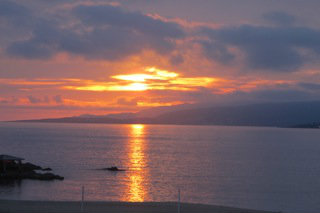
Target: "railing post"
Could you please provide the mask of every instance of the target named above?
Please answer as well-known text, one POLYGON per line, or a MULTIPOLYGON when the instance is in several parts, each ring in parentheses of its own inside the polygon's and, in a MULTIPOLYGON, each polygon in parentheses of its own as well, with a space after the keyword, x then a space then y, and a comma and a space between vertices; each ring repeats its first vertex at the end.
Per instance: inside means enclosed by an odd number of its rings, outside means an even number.
POLYGON ((81 212, 84 212, 84 186, 82 186, 82 193, 81 206, 81 212))
POLYGON ((180 188, 178 188, 178 213, 180 213, 180 209, 181 211, 180 207, 181 208, 180 200, 181 202, 180 195, 180 188))

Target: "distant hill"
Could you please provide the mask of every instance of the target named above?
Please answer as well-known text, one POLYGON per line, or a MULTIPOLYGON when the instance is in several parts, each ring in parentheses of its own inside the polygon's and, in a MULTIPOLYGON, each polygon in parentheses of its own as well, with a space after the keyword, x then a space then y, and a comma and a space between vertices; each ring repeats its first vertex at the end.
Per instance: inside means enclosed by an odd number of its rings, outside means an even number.
POLYGON ((311 123, 305 124, 295 125, 291 127, 293 128, 309 128, 316 129, 320 129, 320 122, 316 123, 311 123))
POLYGON ((296 102, 292 103, 277 103, 257 104, 237 106, 214 107, 198 109, 177 111, 164 114, 157 117, 156 120, 159 123, 192 124, 224 125, 243 126, 268 126, 289 127, 307 123, 315 123, 320 121, 320 102, 296 102))
MULTIPOLYGON (((301 102, 279 103, 271 103, 244 105, 211 107, 191 109, 183 109, 186 108, 192 108, 191 106, 185 107, 179 110, 174 109, 174 111, 170 111, 167 107, 162 114, 157 109, 154 117, 144 116, 144 113, 138 112, 140 113, 117 114, 98 116, 92 116, 88 115, 75 117, 70 117, 53 119, 27 120, 29 122, 47 122, 70 123, 107 123, 126 124, 124 123, 165 124, 194 125, 221 125, 244 126, 265 126, 288 127, 299 127, 299 125, 303 125, 307 127, 305 124, 312 124, 320 122, 320 101, 313 102, 301 102)), ((152 114, 152 110, 148 110, 148 115, 152 114)))

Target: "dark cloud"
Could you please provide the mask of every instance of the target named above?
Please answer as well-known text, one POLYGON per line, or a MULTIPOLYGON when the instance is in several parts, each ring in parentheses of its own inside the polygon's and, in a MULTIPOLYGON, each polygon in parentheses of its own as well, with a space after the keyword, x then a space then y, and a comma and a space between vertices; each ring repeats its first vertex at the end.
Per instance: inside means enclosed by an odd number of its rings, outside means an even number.
POLYGON ((274 12, 269 12, 263 15, 263 18, 267 21, 271 23, 276 25, 287 26, 292 25, 297 21, 296 17, 284 12, 280 11, 272 11, 274 12))
POLYGON ((201 45, 202 44, 206 55, 211 59, 218 61, 223 64, 229 64, 235 57, 235 55, 229 51, 228 52, 227 46, 223 44, 218 42, 206 41, 200 41, 201 45))
POLYGON ((10 97, 12 98, 0 98, 0 104, 5 104, 3 105, 10 104, 16 104, 18 101, 19 100, 15 97, 10 97))
POLYGON ((267 90, 260 90, 251 92, 249 95, 251 95, 254 100, 258 101, 275 102, 297 101, 306 101, 320 98, 308 92, 296 89, 278 90, 280 89, 269 89, 267 90))
POLYGON ((138 99, 135 98, 130 100, 126 98, 120 98, 118 99, 117 100, 117 104, 121 105, 130 106, 136 106, 137 104, 138 99))
POLYGON ((42 19, 41 18, 29 28, 31 28, 31 36, 29 36, 25 39, 15 41, 9 44, 6 49, 6 53, 12 56, 17 56, 29 59, 43 59, 48 58, 57 53, 61 48, 61 42, 63 39, 73 35, 70 31, 60 29, 56 22, 54 20, 42 19))
MULTIPOLYGON (((207 95, 206 99, 202 98, 197 102, 200 105, 206 106, 211 105, 218 105, 249 104, 260 103, 283 102, 310 101, 319 100, 320 96, 319 93, 316 93, 297 88, 293 88, 291 89, 262 89, 250 91, 236 91, 231 93, 223 94, 211 94, 213 93, 207 95)), ((198 94, 198 97, 204 96, 206 94, 198 94)))
POLYGON ((309 90, 316 91, 318 92, 320 89, 320 84, 316 83, 313 83, 303 82, 299 84, 299 86, 305 89, 309 90))
POLYGON ((61 104, 64 102, 64 101, 61 95, 57 95, 53 97, 53 100, 56 102, 54 103, 61 104))
MULTIPOLYGON (((49 58, 60 52, 65 52, 76 55, 79 55, 89 59, 99 59, 116 60, 134 54, 138 53, 145 49, 150 49, 163 54, 168 53, 174 49, 175 45, 175 40, 183 37, 184 33, 180 25, 173 22, 168 22, 148 16, 138 12, 129 12, 119 7, 108 5, 79 5, 68 11, 71 15, 66 17, 65 22, 71 22, 78 23, 66 28, 64 22, 53 17, 46 17, 46 19, 39 17, 37 23, 32 26, 31 35, 26 39, 13 42, 8 45, 6 49, 7 54, 30 59, 42 59, 49 58)), ((19 10, 23 10, 22 6, 19 10)))
MULTIPOLYGON (((11 20, 11 26, 14 22, 22 24, 27 19, 29 24, 23 24, 30 30, 22 32, 26 34, 17 39, 13 36, 6 36, 10 41, 2 48, 8 55, 30 59, 47 59, 59 53, 66 53, 92 59, 118 60, 131 55, 137 54, 146 49, 168 56, 171 64, 178 65, 184 62, 183 56, 174 55, 177 49, 176 42, 192 34, 186 34, 182 26, 175 22, 158 19, 142 13, 126 10, 122 7, 104 4, 90 4, 65 7, 64 12, 53 10, 45 16, 38 14, 36 10, 31 10, 24 6, 18 4, 19 1, 5 1, 0 1, 0 19, 11 20)), ((242 25, 234 27, 208 28, 202 28, 200 32, 206 35, 208 39, 199 39, 198 43, 202 46, 205 54, 208 58, 226 65, 244 60, 242 66, 248 70, 265 70, 277 72, 292 72, 300 70, 304 65, 311 65, 320 54, 320 31, 312 28, 295 26, 296 17, 283 12, 269 12, 262 17, 275 25, 270 26, 248 25, 242 25)), ((1 31, 6 32, 1 26, 1 31)))
POLYGON ((303 27, 275 27, 248 25, 243 25, 238 27, 225 27, 217 29, 203 29, 203 32, 209 37, 210 41, 202 42, 208 58, 219 61, 223 63, 230 62, 236 55, 229 51, 228 48, 238 48, 245 56, 245 63, 247 68, 252 69, 286 72, 290 72, 298 70, 311 61, 312 57, 320 55, 320 31, 314 29, 303 27))
POLYGON ((184 57, 181 55, 174 55, 170 57, 170 63, 174 65, 179 65, 183 63, 184 61, 184 57))
POLYGON ((41 103, 44 101, 42 99, 38 98, 35 97, 30 95, 29 97, 28 95, 28 98, 29 102, 33 104, 41 103))
POLYGON ((33 104, 44 103, 46 103, 47 104, 51 102, 49 97, 47 96, 45 96, 42 98, 35 97, 31 95, 30 95, 27 97, 29 101, 29 103, 33 104))
POLYGON ((4 20, 19 27, 23 26, 27 24, 31 21, 33 20, 33 18, 30 10, 24 6, 18 4, 12 1, 2 0, 0 2, 0 20, 4 20))
POLYGON ((183 36, 183 32, 178 24, 173 22, 165 22, 159 19, 155 19, 149 16, 143 14, 139 12, 129 12, 117 7, 110 5, 104 5, 88 6, 82 5, 73 9, 74 14, 81 19, 83 23, 89 26, 114 26, 122 28, 125 28, 137 31, 143 34, 150 35, 157 37, 164 38, 178 38, 183 36))
POLYGON ((35 39, 31 39, 33 40, 15 42, 9 46, 6 50, 7 54, 11 55, 12 56, 17 56, 22 57, 28 59, 45 59, 50 57, 55 53, 55 49, 52 49, 50 44, 43 44, 35 39))

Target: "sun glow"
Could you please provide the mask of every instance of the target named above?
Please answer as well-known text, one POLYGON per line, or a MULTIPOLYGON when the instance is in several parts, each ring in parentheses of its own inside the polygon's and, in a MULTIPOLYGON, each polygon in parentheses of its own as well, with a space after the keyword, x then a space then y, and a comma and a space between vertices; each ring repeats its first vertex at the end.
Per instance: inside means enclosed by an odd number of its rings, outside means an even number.
POLYGON ((127 90, 138 91, 143 91, 148 89, 148 86, 146 84, 140 83, 133 83, 127 86, 127 90))
POLYGON ((108 84, 102 85, 98 85, 80 86, 66 86, 63 88, 68 89, 76 90, 93 91, 101 91, 99 92, 106 91, 144 91, 148 89, 148 85, 143 83, 129 83, 131 84, 123 85, 108 84))
POLYGON ((180 76, 180 74, 175 72, 163 70, 158 69, 154 67, 151 67, 144 69, 144 73, 126 74, 110 76, 113 81, 107 82, 94 82, 96 81, 72 82, 78 85, 73 85, 63 86, 62 89, 79 90, 92 91, 96 92, 111 91, 135 91, 158 90, 164 90, 187 91, 194 91, 199 89, 199 87, 211 87, 213 83, 214 85, 221 81, 217 78, 207 77, 186 77, 180 76))
POLYGON ((179 74, 174 72, 170 72, 165 70, 160 70, 153 67, 149 68, 146 68, 145 71, 152 74, 136 74, 118 75, 112 76, 113 79, 129 81, 138 82, 145 82, 148 80, 168 80, 174 78, 175 78, 180 75, 179 74))
POLYGON ((105 91, 109 88, 107 86, 97 85, 89 85, 91 86, 87 86, 73 87, 71 86, 67 88, 73 88, 77 90, 81 90, 94 91, 105 91))
POLYGON ((131 83, 127 85, 122 85, 110 86, 108 89, 111 91, 144 91, 148 89, 148 85, 143 83, 131 83))
POLYGON ((133 130, 134 134, 132 135, 138 135, 138 136, 142 134, 142 131, 141 131, 144 127, 144 125, 142 124, 134 124, 130 126, 132 127, 134 131, 133 130))
POLYGON ((172 90, 189 91, 195 89, 191 87, 205 87, 209 85, 214 82, 219 80, 215 78, 205 77, 196 77, 190 78, 182 77, 177 73, 158 69, 154 67, 145 68, 145 72, 147 72, 150 74, 141 74, 143 73, 137 74, 117 75, 110 77, 114 79, 130 82, 134 82, 131 87, 128 87, 128 90, 138 88, 142 90, 172 90))
POLYGON ((112 78, 120 80, 130 81, 139 82, 145 82, 147 80, 151 79, 155 79, 155 77, 151 75, 145 74, 134 74, 130 75, 120 75, 112 76, 112 78))

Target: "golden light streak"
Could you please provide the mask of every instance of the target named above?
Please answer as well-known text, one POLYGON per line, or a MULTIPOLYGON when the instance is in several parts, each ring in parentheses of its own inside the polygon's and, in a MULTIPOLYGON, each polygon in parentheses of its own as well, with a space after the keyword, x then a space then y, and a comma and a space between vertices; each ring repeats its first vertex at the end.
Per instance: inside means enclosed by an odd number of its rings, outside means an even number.
POLYGON ((143 83, 130 83, 132 84, 124 85, 116 85, 112 84, 108 85, 109 84, 102 85, 98 85, 80 86, 64 86, 63 89, 77 90, 90 91, 100 91, 98 92, 107 91, 144 91, 148 89, 148 85, 143 83))
POLYGON ((199 86, 207 86, 212 83, 216 81, 218 81, 219 80, 215 78, 203 77, 198 77, 194 78, 181 78, 175 79, 170 81, 171 84, 183 85, 194 86, 198 87, 199 86))
POLYGON ((110 89, 115 90, 122 91, 120 90, 127 91, 144 91, 148 89, 148 85, 143 83, 134 83, 124 86, 115 86, 110 88, 110 89))
POLYGON ((79 90, 94 91, 105 91, 109 89, 110 88, 106 86, 96 85, 93 85, 89 86, 78 86, 80 87, 72 86, 67 86, 64 88, 71 89, 79 90))
POLYGON ((130 164, 128 165, 130 168, 130 172, 129 177, 130 181, 128 191, 124 198, 125 201, 134 202, 144 202, 146 195, 146 189, 144 188, 144 184, 146 180, 146 169, 145 148, 146 142, 143 138, 145 126, 141 124, 135 124, 130 126, 130 136, 131 140, 129 142, 129 158, 130 164))

